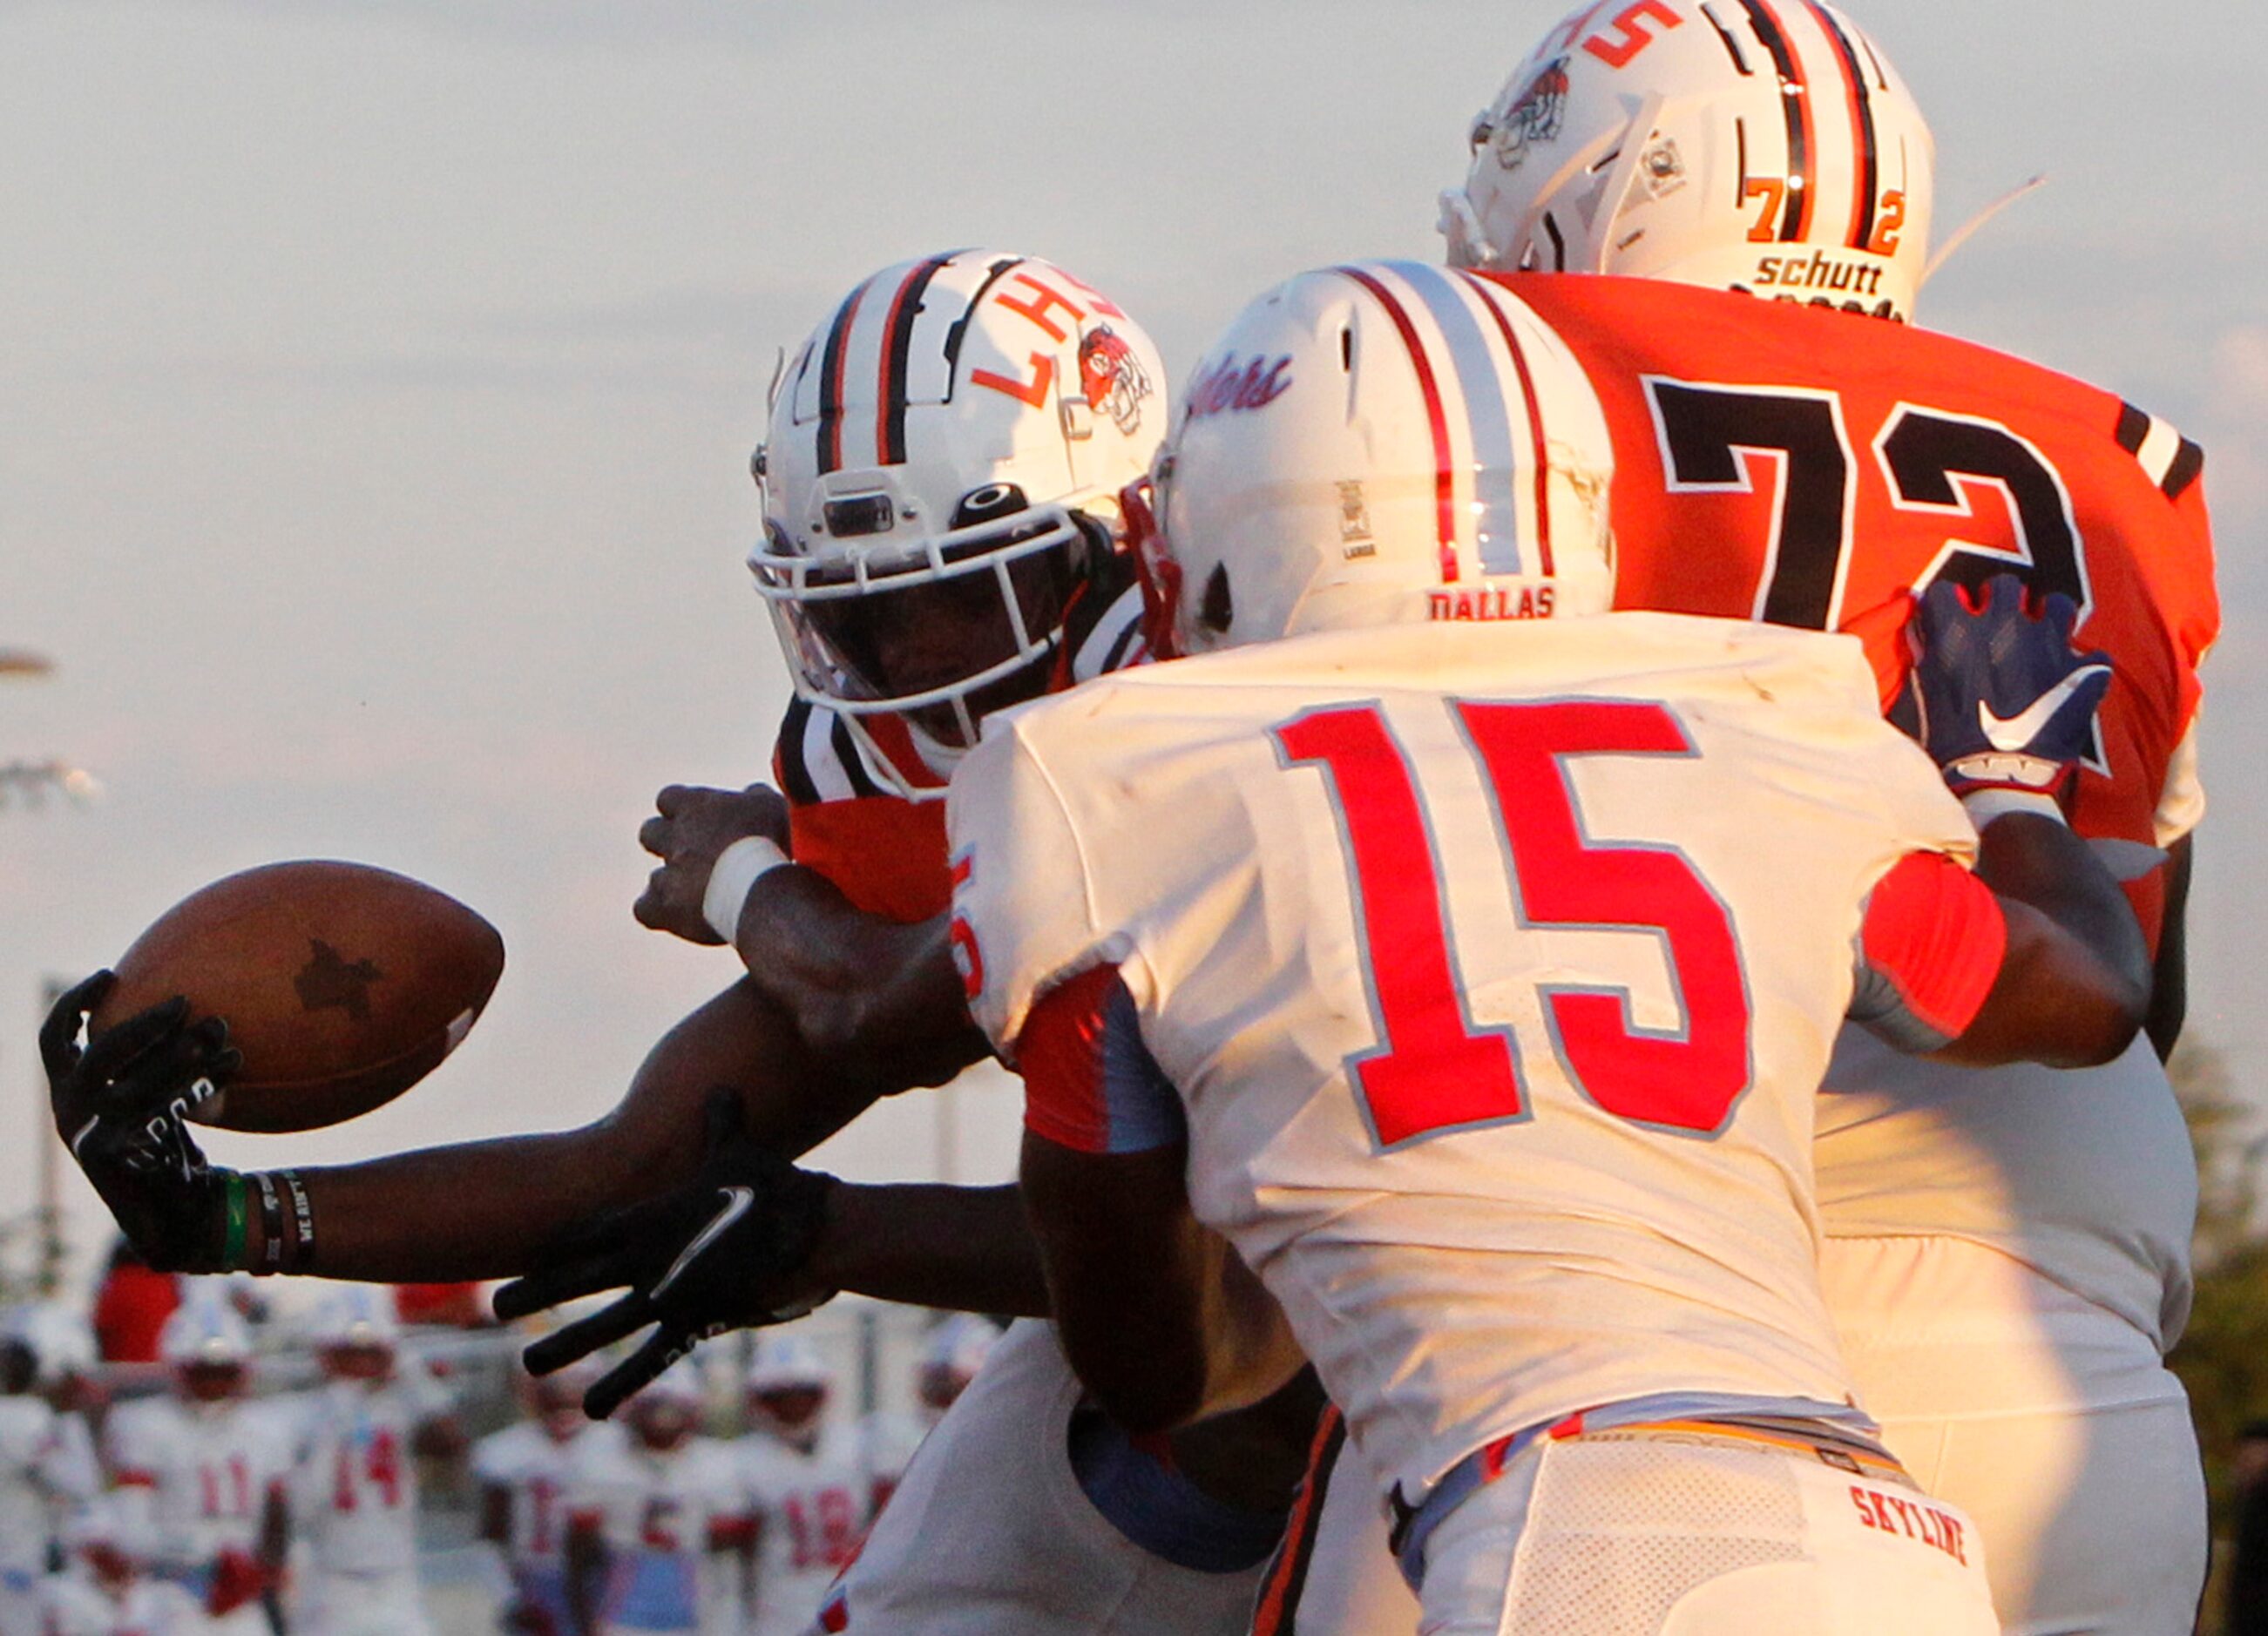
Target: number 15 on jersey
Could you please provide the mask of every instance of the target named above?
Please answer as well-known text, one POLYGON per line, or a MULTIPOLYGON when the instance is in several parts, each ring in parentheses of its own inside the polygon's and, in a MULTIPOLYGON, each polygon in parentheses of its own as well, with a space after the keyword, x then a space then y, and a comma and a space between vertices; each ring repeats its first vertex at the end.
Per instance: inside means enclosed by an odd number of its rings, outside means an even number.
MULTIPOLYGON (((1557 1054, 1571 1081, 1595 1104, 1617 1117, 1665 1131, 1711 1137, 1721 1130, 1749 1082, 1751 1005, 1727 909, 1683 855, 1666 846, 1588 842, 1564 766, 1572 757, 1617 755, 1694 757, 1697 751, 1674 711, 1658 701, 1583 699, 1532 702, 1449 701, 1493 799, 1495 818, 1510 854, 1522 926, 1641 931, 1659 937, 1683 1016, 1668 1032, 1635 1028, 1626 987, 1538 983, 1557 1054)), ((1462 861, 1440 857, 1409 758, 1376 704, 1350 704, 1308 712, 1270 730, 1287 767, 1319 767, 1342 827, 1368 995, 1383 1038, 1349 1065, 1380 1144, 1388 1148, 1464 1127, 1529 1116, 1512 1031, 1473 1026, 1450 944, 1441 878, 1462 861)))

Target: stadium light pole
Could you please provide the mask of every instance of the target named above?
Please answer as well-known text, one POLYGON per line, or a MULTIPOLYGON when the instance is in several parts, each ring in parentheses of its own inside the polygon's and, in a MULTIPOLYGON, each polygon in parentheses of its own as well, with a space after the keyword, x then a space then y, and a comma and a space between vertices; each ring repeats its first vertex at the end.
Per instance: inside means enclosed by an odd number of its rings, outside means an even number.
MULTIPOLYGON (((58 1290, 68 1249, 63 1241, 60 1192, 59 1140, 52 1133, 43 1085, 34 1116, 38 1131, 35 1211, 40 1246, 33 1283, 41 1297, 51 1297, 58 1290)), ((86 772, 55 757, 38 761, 15 759, 0 763, 0 810, 5 810, 11 792, 22 791, 28 805, 40 805, 46 790, 55 789, 77 804, 84 804, 99 791, 95 780, 86 772)), ((53 673, 55 662, 45 655, 25 648, 0 648, 0 679, 40 679, 53 673)), ((41 1012, 43 1017, 69 984, 53 976, 47 978, 41 1012)))

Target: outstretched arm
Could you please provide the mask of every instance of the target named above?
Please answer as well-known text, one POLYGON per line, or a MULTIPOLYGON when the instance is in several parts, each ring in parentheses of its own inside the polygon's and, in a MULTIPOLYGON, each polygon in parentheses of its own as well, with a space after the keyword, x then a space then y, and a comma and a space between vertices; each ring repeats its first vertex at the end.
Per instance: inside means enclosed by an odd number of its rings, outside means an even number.
POLYGON ((507 1277, 526 1270, 548 1244, 593 1217, 686 1182, 701 1162, 703 1102, 715 1086, 737 1091, 747 1131, 768 1148, 799 1155, 847 1123, 873 1099, 854 1078, 805 1053, 777 1009, 742 981, 721 993, 674 1027, 649 1053, 620 1105, 599 1120, 578 1129, 460 1144, 302 1172, 318 1227, 311 1272, 321 1276, 375 1281, 440 1281, 507 1277))
MULTIPOLYGON (((297 1173, 313 1232, 303 1241, 292 1192, 282 1184, 284 1268, 328 1277, 382 1281, 443 1281, 508 1276, 535 1265, 540 1251, 575 1225, 689 1178, 701 1161, 704 1105, 712 1089, 724 1086, 737 1098, 749 1136, 783 1153, 800 1154, 857 1116, 890 1080, 887 1051, 814 1058, 777 1008, 744 981, 719 994, 674 1028, 650 1053, 620 1107, 582 1129, 461 1144, 297 1173)), ((225 1075, 225 1040, 186 1031, 178 1016, 122 1023, 80 1049, 77 1031, 101 990, 84 986, 60 1001, 43 1035, 58 1127, 139 1250, 156 1265, 173 1270, 266 1269, 268 1241, 258 1180, 207 1168, 174 1110, 195 1083, 225 1075), (153 1118, 165 1127, 157 1141, 148 1135, 153 1118), (107 1043, 134 1030, 122 1048, 107 1043)))

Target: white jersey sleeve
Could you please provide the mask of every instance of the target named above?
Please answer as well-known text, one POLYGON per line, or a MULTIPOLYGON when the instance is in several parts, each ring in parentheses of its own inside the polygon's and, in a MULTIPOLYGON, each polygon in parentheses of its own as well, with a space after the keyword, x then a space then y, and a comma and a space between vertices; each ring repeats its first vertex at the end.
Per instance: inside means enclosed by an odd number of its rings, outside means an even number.
POLYGON ((947 809, 956 888, 953 942, 975 1019, 1012 1066, 1012 1051, 1034 999, 1092 965, 1125 959, 1133 950, 1129 938, 1108 938, 1097 927, 1084 851, 1053 780, 1015 726, 1012 712, 988 719, 984 738, 957 774, 947 809))
POLYGON ((2194 718, 2169 761, 2154 820, 2155 840, 2159 847, 2167 847, 2194 832, 2204 818, 2206 802, 2199 770, 2198 739, 2200 718, 2194 718))

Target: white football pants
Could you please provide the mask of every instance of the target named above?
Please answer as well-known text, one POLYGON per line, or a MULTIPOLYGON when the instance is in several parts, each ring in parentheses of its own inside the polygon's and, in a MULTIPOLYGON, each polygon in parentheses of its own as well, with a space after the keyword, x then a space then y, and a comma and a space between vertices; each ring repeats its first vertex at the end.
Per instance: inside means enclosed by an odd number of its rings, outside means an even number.
POLYGON ((1451 1509, 1425 1543, 1421 1636, 1993 1636, 1998 1631, 1977 1531, 1955 1510, 1904 1485, 1829 1466, 1810 1452, 1722 1437, 1634 1429, 1534 1442, 1508 1461, 1502 1477, 1451 1509))
POLYGON ((1861 1405, 1881 1424, 1883 1441, 1926 1490, 1970 1514, 1988 1541, 1993 1595, 2007 1636, 2187 1636, 2193 1625, 2206 1568, 2205 1490, 2184 1390, 2143 1332, 2002 1253, 1967 1240, 1944 1236, 1828 1239, 1822 1251, 1822 1280, 1861 1405))

